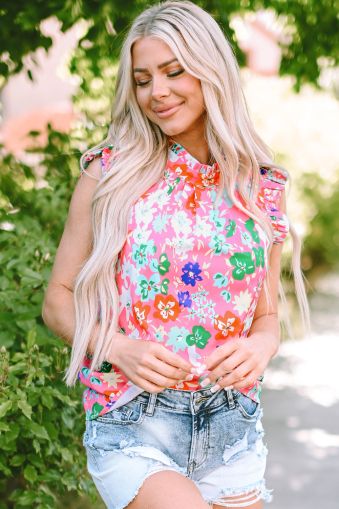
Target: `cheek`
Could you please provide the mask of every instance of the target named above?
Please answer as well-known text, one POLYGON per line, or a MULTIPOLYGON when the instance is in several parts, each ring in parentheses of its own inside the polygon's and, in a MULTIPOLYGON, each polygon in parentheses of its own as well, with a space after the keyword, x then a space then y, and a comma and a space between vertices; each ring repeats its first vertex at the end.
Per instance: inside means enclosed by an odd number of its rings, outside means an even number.
POLYGON ((142 89, 138 88, 136 90, 136 99, 138 104, 140 108, 144 111, 147 109, 148 101, 147 97, 147 93, 146 89, 142 89))

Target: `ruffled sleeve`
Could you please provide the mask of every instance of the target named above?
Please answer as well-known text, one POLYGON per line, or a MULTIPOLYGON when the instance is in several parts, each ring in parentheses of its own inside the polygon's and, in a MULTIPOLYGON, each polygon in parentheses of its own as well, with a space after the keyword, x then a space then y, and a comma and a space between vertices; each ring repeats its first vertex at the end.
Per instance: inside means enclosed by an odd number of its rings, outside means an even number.
POLYGON ((282 210, 283 194, 288 177, 288 173, 282 169, 262 167, 260 168, 261 176, 260 188, 258 198, 258 206, 270 217, 273 230, 273 243, 278 244, 284 241, 289 231, 289 222, 287 216, 282 210))
POLYGON ((84 158, 83 162, 83 166, 85 170, 87 169, 91 161, 92 161, 96 158, 100 158, 102 174, 102 176, 105 176, 109 168, 109 162, 111 158, 113 149, 113 145, 108 145, 110 146, 100 148, 92 151, 87 154, 84 158))

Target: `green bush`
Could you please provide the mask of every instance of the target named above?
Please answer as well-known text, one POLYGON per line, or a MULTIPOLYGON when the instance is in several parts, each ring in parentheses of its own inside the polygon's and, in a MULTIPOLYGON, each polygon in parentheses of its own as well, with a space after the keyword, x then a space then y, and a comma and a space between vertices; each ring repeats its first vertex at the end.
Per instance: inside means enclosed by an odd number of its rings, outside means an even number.
POLYGON ((10 155, 1 160, 0 193, 0 261, 2 269, 0 280, 0 393, 0 508, 34 507, 42 509, 66 506, 59 503, 68 492, 75 498, 76 493, 95 495, 94 486, 87 473, 85 463, 85 453, 81 444, 84 422, 80 387, 70 390, 63 383, 63 373, 68 359, 69 349, 44 326, 41 316, 42 301, 49 277, 51 267, 66 217, 68 205, 78 169, 79 150, 71 148, 68 136, 50 131, 49 142, 43 155, 38 152, 31 154, 39 161, 39 170, 45 172, 43 187, 28 165, 20 164, 10 155))

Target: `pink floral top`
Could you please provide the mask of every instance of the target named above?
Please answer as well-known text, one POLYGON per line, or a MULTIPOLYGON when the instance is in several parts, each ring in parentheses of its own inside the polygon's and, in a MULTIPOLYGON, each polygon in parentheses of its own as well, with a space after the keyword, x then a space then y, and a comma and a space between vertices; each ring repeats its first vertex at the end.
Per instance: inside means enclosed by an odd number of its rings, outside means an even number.
MULTIPOLYGON (((209 354, 230 338, 238 335, 245 340, 251 326, 259 295, 266 274, 268 239, 262 228, 233 204, 225 190, 222 202, 214 206, 220 171, 216 162, 210 166, 199 162, 177 143, 170 141, 167 163, 161 180, 140 197, 131 210, 127 239, 119 255, 116 278, 120 300, 119 326, 122 332, 132 338, 158 342, 189 361, 198 368, 209 354)), ((117 366, 104 362, 98 372, 90 371, 90 357, 86 356, 79 378, 86 387, 83 399, 87 419, 93 419, 132 399, 143 390, 131 382, 117 366)), ((261 167, 261 186, 257 204, 271 219, 275 243, 283 242, 288 232, 288 219, 279 208, 280 198, 288 176, 280 170, 261 167)), ((202 371, 192 381, 179 383, 171 388, 189 391, 196 391, 207 374, 202 371)), ((101 156, 103 175, 107 171, 111 147, 88 155, 85 166, 96 157, 101 156)), ((240 391, 259 402, 262 380, 261 376, 255 384, 240 391)))

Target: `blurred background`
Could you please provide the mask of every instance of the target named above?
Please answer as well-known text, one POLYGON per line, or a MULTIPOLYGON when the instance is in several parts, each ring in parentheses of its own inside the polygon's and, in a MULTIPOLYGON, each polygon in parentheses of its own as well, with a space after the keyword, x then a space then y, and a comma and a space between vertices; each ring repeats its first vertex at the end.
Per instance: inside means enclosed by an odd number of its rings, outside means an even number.
MULTIPOLYGON (((82 152, 105 137, 109 120, 120 45, 131 20, 152 2, 123 0, 59 0, 30 3, 2 0, 0 8, 0 143, 0 347, 0 508, 102 508, 86 469, 81 441, 84 425, 80 387, 70 390, 63 385, 62 376, 69 354, 68 348, 44 326, 41 317, 41 305, 57 246, 61 236, 71 194, 79 174, 79 158, 82 152)), ((294 332, 293 337, 284 334, 280 351, 266 372, 263 394, 265 437, 269 449, 267 483, 274 491, 273 509, 338 509, 336 491, 339 466, 339 385, 337 363, 339 351, 339 176, 338 124, 339 112, 338 23, 334 2, 329 0, 292 2, 258 0, 224 1, 196 1, 217 19, 231 43, 239 63, 244 91, 255 127, 274 152, 276 162, 288 169, 291 179, 288 195, 288 214, 303 241, 302 265, 312 311, 312 337, 301 339, 290 272, 291 244, 288 240, 284 248, 283 275, 294 332)))

